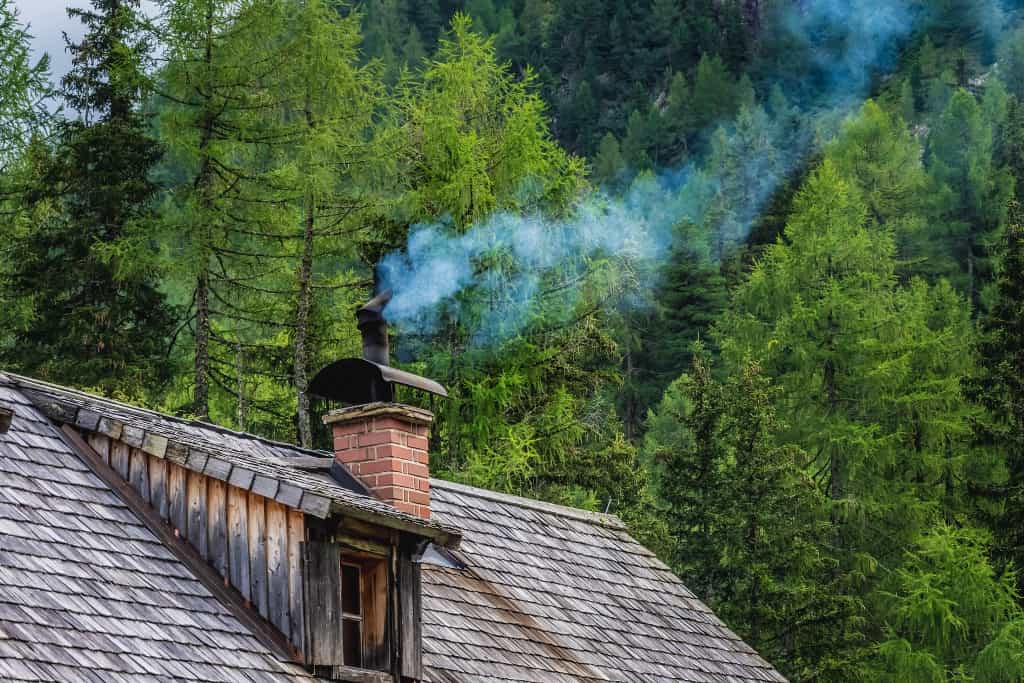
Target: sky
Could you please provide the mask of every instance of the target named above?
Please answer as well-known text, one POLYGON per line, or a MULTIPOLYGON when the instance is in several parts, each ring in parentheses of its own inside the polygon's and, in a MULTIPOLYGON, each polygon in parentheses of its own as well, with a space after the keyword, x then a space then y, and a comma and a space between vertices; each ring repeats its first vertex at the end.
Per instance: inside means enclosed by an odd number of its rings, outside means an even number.
POLYGON ((17 8, 21 22, 29 25, 29 32, 33 37, 33 47, 37 59, 44 51, 50 55, 52 76, 55 82, 70 68, 70 56, 65 52, 62 32, 66 31, 72 40, 78 39, 82 34, 81 26, 78 21, 69 19, 66 12, 68 6, 82 7, 89 5, 85 0, 13 0, 13 5, 17 8))

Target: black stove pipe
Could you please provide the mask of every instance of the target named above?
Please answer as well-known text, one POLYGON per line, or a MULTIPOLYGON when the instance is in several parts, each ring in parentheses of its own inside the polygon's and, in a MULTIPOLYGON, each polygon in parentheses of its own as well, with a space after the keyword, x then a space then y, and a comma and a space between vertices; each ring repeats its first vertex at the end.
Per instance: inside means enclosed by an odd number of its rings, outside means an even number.
POLYGON ((391 289, 382 292, 370 300, 356 311, 357 324, 362 336, 363 358, 381 365, 389 365, 390 356, 389 349, 388 326, 383 314, 383 310, 392 297, 391 289))

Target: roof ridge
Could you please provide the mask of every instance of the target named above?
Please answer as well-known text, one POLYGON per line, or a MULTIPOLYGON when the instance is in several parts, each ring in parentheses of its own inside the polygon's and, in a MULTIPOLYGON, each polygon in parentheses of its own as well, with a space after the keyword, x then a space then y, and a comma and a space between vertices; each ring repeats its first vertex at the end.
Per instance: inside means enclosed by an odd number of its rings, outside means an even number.
POLYGON ((608 513, 601 513, 505 493, 499 492, 441 479, 431 478, 430 483, 431 487, 468 495, 514 506, 555 515, 619 530, 628 531, 627 525, 616 515, 608 513))
POLYGON ((110 403, 128 410, 139 412, 185 424, 194 425, 229 435, 253 439, 271 446, 282 447, 317 457, 332 457, 327 451, 302 447, 288 442, 272 439, 249 432, 235 430, 216 423, 176 415, 138 406, 114 399, 7 371, 0 371, 0 378, 6 378, 18 388, 37 388, 63 394, 73 395, 89 400, 110 403))

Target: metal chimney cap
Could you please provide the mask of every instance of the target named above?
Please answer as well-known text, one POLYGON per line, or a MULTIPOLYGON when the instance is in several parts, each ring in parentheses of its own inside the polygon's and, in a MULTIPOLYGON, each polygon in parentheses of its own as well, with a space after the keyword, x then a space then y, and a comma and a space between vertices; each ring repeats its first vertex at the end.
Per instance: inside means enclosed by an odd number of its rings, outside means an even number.
POLYGON ((379 401, 390 402, 393 398, 393 385, 398 384, 442 397, 447 397, 447 392, 443 386, 437 382, 408 372, 360 358, 349 358, 336 361, 320 370, 310 383, 308 389, 309 393, 324 399, 351 404, 364 404, 379 401))

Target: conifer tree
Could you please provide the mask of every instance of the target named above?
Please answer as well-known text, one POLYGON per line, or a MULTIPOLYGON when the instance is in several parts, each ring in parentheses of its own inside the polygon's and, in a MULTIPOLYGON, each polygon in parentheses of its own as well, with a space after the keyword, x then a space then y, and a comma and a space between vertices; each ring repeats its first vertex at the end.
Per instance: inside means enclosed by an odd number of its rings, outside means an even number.
POLYGON ((216 0, 165 0, 163 31, 167 41, 167 63, 160 75, 160 132, 168 147, 168 175, 173 178, 170 204, 164 215, 168 246, 176 276, 188 282, 189 326, 192 332, 192 379, 184 388, 191 396, 191 414, 210 420, 212 389, 221 390, 220 410, 241 416, 246 394, 240 376, 287 372, 273 367, 287 368, 287 352, 275 354, 262 347, 252 359, 264 364, 263 369, 247 364, 245 352, 267 329, 287 333, 293 323, 266 315, 265 293, 250 286, 255 278, 265 276, 268 269, 285 270, 289 256, 261 251, 259 240, 288 220, 287 188, 274 179, 275 166, 266 162, 281 139, 265 127, 269 112, 279 111, 283 103, 266 83, 284 72, 285 5, 275 0, 256 0, 239 4, 216 0))
POLYGON ((713 378, 707 352, 698 343, 690 370, 671 385, 659 407, 652 412, 643 454, 656 473, 653 480, 673 542, 670 555, 677 573, 734 629, 793 680, 813 680, 843 661, 842 648, 848 645, 858 611, 857 601, 834 591, 830 562, 819 550, 827 541, 827 510, 825 499, 802 469, 807 456, 797 447, 780 443, 771 385, 756 362, 749 362, 723 383, 713 378))
POLYGON ((151 135, 147 118, 139 109, 148 84, 145 69, 151 46, 140 17, 138 0, 94 0, 90 9, 69 9, 69 15, 86 25, 82 41, 68 44, 73 66, 63 79, 61 92, 68 109, 78 116, 59 122, 55 150, 39 168, 23 200, 30 215, 6 246, 10 251, 9 295, 35 303, 31 322, 14 333, 19 356, 13 360, 23 371, 69 384, 135 393, 142 387, 157 388, 169 378, 168 345, 174 320, 155 279, 152 243, 158 188, 150 177, 163 152, 151 135))
POLYGON ((994 528, 997 554, 1003 563, 1012 562, 1018 567, 1024 566, 1024 216, 1018 203, 1013 202, 1003 234, 995 287, 995 300, 990 312, 982 319, 978 345, 980 373, 968 383, 968 392, 973 401, 986 409, 986 418, 975 423, 976 436, 983 446, 996 449, 1005 457, 1008 476, 1005 486, 997 488, 991 492, 1001 504, 994 528))
POLYGON ((993 122, 986 119, 982 108, 970 92, 960 88, 953 94, 929 138, 928 153, 929 170, 944 192, 945 202, 940 214, 948 227, 943 239, 959 271, 948 273, 967 295, 970 302, 977 308, 980 304, 981 284, 988 268, 984 246, 994 230, 998 228, 1011 186, 1011 180, 1006 171, 993 165, 994 143, 993 122))

